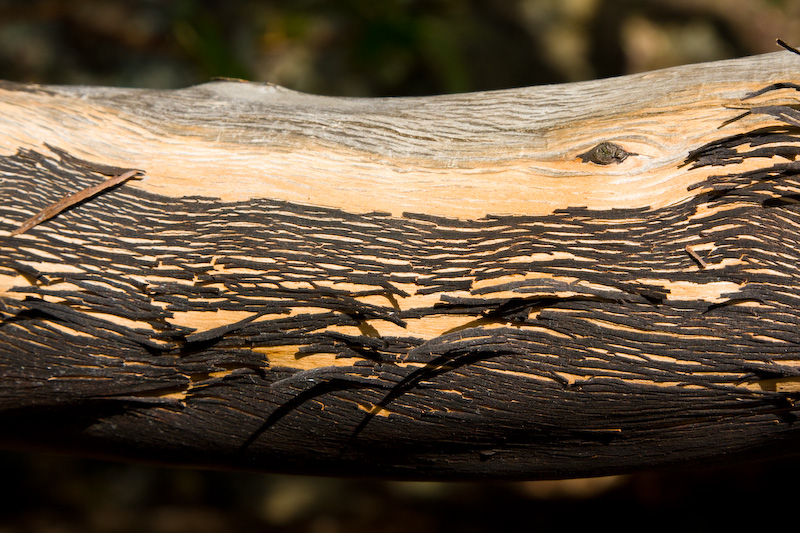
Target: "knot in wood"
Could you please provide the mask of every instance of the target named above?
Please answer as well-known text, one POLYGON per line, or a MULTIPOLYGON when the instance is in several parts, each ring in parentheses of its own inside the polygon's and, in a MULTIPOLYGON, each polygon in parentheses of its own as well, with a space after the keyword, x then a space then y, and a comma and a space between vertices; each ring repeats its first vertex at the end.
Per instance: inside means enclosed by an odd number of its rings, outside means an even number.
POLYGON ((635 155, 628 152, 618 145, 610 142, 602 142, 590 150, 578 156, 584 162, 592 162, 601 165, 617 164, 622 162, 630 155, 635 155))

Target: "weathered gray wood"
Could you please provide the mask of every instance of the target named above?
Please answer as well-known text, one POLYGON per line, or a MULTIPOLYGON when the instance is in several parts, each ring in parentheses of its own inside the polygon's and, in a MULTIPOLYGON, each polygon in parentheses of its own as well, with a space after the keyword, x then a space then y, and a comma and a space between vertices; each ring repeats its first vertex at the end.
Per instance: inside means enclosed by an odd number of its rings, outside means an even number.
POLYGON ((0 443, 151 460, 291 472, 424 478, 542 478, 603 474, 674 464, 794 452, 797 436, 795 400, 800 393, 798 254, 800 121, 800 58, 786 52, 586 83, 438 97, 362 100, 303 95, 274 86, 227 81, 172 91, 0 84, 0 290, 0 443), (100 187, 112 175, 121 183, 100 187))

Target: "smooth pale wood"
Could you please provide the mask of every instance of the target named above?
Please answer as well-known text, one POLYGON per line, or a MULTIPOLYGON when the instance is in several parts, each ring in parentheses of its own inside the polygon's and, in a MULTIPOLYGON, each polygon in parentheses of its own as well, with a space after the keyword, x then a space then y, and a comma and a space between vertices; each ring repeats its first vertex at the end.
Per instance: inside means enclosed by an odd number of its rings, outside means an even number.
MULTIPOLYGON (((147 177, 133 186, 162 195, 183 196, 187 192, 234 201, 261 197, 362 212, 379 211, 400 215, 409 212, 473 219, 490 214, 537 215, 576 205, 596 209, 667 206, 687 199, 686 186, 708 178, 708 169, 692 173, 678 167, 685 153, 718 137, 748 130, 747 120, 718 129, 721 123, 738 115, 742 96, 773 82, 791 80, 796 73, 797 56, 780 51, 771 55, 676 68, 607 80, 480 93, 418 98, 351 99, 305 95, 270 84, 218 81, 177 91, 160 91, 82 87, 45 87, 29 91, 2 90, 0 101, 0 154, 13 154, 20 146, 41 148, 43 140, 74 155, 122 167, 147 169, 147 177), (611 141, 638 155, 611 167, 585 165, 577 157, 601 141, 611 141)), ((749 104, 781 101, 774 93, 749 104)))
POLYGON ((172 462, 322 474, 378 475, 411 478, 545 478, 613 473, 655 466, 793 452, 797 438, 795 398, 800 390, 797 271, 799 253, 795 159, 800 146, 794 121, 757 111, 765 106, 796 106, 798 92, 789 86, 746 97, 774 83, 800 83, 800 57, 784 52, 585 83, 424 98, 352 99, 305 95, 269 84, 219 81, 176 91, 0 84, 0 399, 0 443, 172 462), (63 197, 137 170, 145 174, 15 235, 24 222, 63 197), (599 165, 582 156, 602 142, 613 142, 631 155, 617 164, 599 165))

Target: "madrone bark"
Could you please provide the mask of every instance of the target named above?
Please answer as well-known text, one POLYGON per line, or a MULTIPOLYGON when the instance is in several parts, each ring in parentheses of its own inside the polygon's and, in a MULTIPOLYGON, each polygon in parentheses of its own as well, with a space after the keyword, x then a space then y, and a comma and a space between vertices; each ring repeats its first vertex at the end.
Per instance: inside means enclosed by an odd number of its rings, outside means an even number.
POLYGON ((0 84, 0 441, 4 446, 48 449, 173 463, 301 473, 428 479, 467 478, 548 478, 608 474, 671 465, 795 453, 800 437, 796 403, 800 389, 800 56, 780 53, 584 83, 424 98, 352 99, 304 95, 269 84, 218 81, 175 91, 0 84))

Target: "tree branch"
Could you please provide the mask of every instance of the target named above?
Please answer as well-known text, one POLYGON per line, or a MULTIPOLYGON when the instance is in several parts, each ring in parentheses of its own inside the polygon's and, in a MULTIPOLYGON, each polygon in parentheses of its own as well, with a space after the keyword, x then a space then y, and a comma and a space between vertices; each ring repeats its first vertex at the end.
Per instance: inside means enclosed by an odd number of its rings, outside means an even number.
POLYGON ((798 437, 795 400, 800 394, 800 207, 799 58, 782 53, 585 83, 426 98, 344 99, 305 95, 267 84, 221 81, 175 91, 0 84, 0 441, 4 446, 44 448, 133 459, 302 473, 418 478, 548 478, 607 474, 668 465, 794 453, 798 437))

